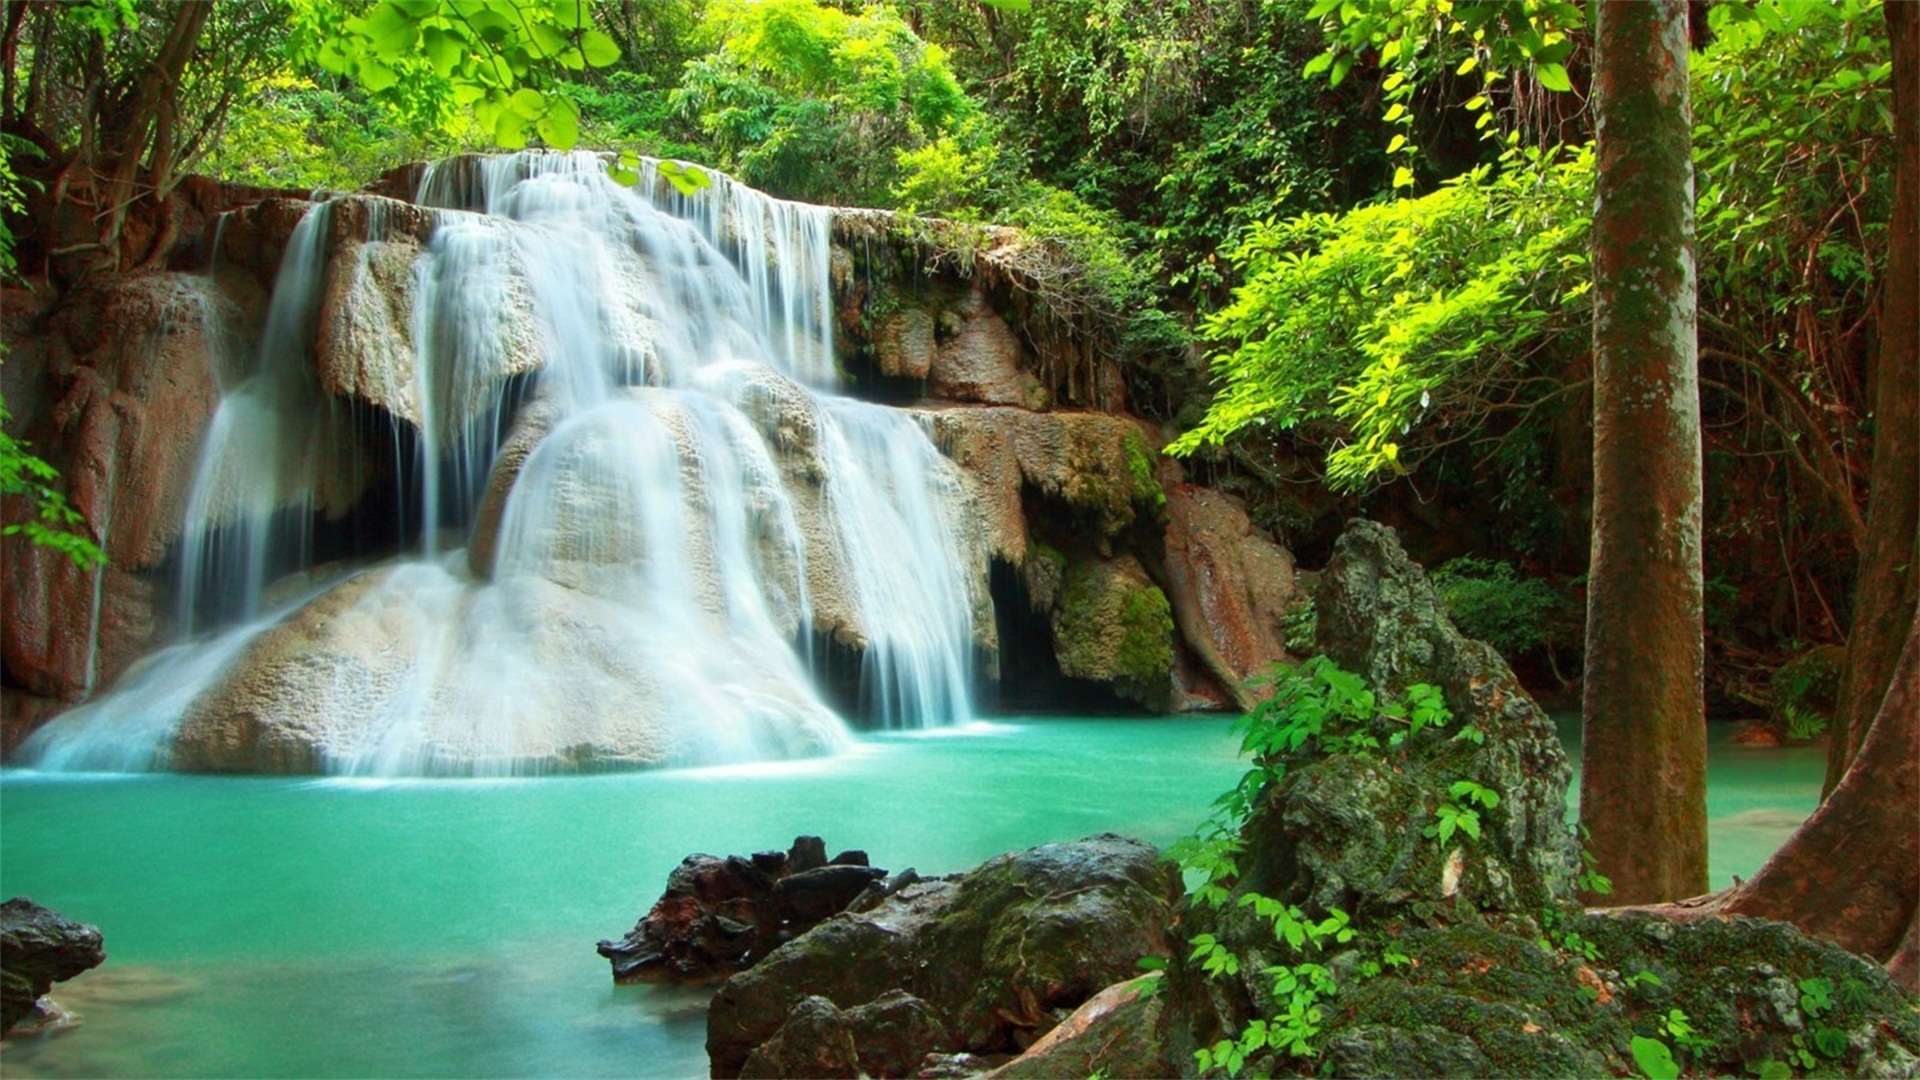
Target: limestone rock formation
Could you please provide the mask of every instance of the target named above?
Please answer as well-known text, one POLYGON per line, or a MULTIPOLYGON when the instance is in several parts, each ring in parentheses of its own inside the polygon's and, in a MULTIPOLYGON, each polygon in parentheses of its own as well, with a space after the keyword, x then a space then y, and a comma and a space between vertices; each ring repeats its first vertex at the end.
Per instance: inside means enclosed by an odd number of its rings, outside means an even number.
POLYGON ((1166 485, 1166 582, 1175 623, 1206 667, 1242 709, 1250 708, 1257 696, 1245 688, 1246 681, 1286 657, 1283 617, 1298 597, 1292 556, 1253 525, 1238 499, 1224 493, 1184 483, 1166 485))
POLYGON ((792 1075, 830 1075, 845 1064, 795 1059, 791 1050, 849 1032, 862 1069, 875 1076, 909 1075, 914 1051, 1006 1056, 1026 1046, 1102 988, 1136 973, 1139 957, 1166 954, 1165 924, 1177 886, 1170 868, 1148 844, 1105 834, 1075 843, 1048 845, 996 859, 962 875, 908 886, 873 906, 832 917, 723 984, 708 1014, 708 1048, 715 1077, 739 1076, 750 1068, 792 1075), (868 1045, 889 1047, 885 1061, 868 1061, 868 1045))
POLYGON ((1166 709, 1170 703, 1174 649, 1174 628, 1166 596, 1149 580, 1139 562, 1129 554, 1110 560, 1086 559, 1068 564, 1051 620, 1055 653, 1063 675, 1112 683, 1119 692, 1153 708, 1166 709))
POLYGON ((1067 412, 1035 413, 1013 407, 945 408, 931 412, 935 441, 960 466, 981 503, 988 546, 994 557, 1018 566, 1026 561, 1029 533, 1023 502, 1024 492, 1057 502, 1073 518, 1082 519, 1095 537, 1114 537, 1144 513, 1153 513, 1165 497, 1154 474, 1150 451, 1136 423, 1124 417, 1095 413, 1067 412))
POLYGON ((671 874, 662 896, 623 939, 599 941, 597 951, 611 963, 615 982, 716 982, 753 964, 775 948, 851 904, 886 872, 868 865, 865 852, 845 852, 829 860, 819 837, 802 836, 786 851, 759 852, 749 857, 690 855, 671 874))
POLYGON ((1024 348, 1001 314, 988 306, 979 292, 971 291, 947 313, 953 324, 952 332, 939 346, 928 368, 931 396, 950 401, 1014 406, 1039 412, 1050 404, 1049 395, 1026 361, 1024 348))
POLYGON ((67 981, 105 961, 102 935, 97 928, 71 920, 26 898, 17 897, 0 904, 0 1033, 6 1032, 35 1011, 41 998, 56 982, 67 981))
POLYGON ((432 563, 404 563, 358 574, 331 588, 252 641, 225 678, 191 705, 173 744, 171 767, 188 771, 309 773, 329 770, 503 773, 698 763, 713 751, 741 756, 803 756, 841 746, 846 735, 824 706, 761 661, 724 651, 689 658, 663 649, 657 625, 591 595, 534 576, 483 589, 432 563), (718 725, 711 696, 744 695, 758 705, 737 727, 718 725), (407 730, 394 730, 393 716, 415 717, 407 730))
MULTIPOLYGON (((0 541, 0 659, 10 684, 43 698, 70 701, 113 676, 162 638, 168 623, 154 608, 154 586, 142 573, 160 564, 180 531, 198 444, 216 405, 218 381, 236 376, 235 367, 249 347, 243 328, 248 307, 263 300, 243 279, 154 272, 117 278, 80 288, 48 316, 47 328, 33 335, 9 318, 6 401, 21 423, 20 434, 65 477, 67 495, 111 561, 98 575, 80 572, 66 557, 11 537, 0 541)), ((5 515, 13 521, 22 508, 10 502, 5 515)))

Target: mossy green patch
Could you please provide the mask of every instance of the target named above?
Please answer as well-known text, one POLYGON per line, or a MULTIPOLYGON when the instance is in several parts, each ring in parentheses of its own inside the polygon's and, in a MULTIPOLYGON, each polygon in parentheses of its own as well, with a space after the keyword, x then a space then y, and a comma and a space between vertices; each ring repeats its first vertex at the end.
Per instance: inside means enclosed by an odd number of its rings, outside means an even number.
POLYGON ((1056 657, 1064 675, 1113 682, 1121 693, 1152 705, 1165 691, 1173 665, 1173 625, 1170 606, 1163 592, 1150 582, 1137 562, 1129 556, 1114 560, 1085 560, 1069 564, 1052 621, 1056 657))

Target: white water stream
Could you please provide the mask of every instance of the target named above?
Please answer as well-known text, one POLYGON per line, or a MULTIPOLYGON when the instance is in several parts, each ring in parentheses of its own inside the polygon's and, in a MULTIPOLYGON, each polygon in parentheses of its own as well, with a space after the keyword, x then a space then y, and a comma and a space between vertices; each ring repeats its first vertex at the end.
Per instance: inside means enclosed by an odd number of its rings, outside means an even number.
POLYGON ((848 733, 816 684, 815 638, 829 635, 860 652, 862 716, 883 727, 929 727, 968 720, 976 613, 984 602, 984 566, 959 475, 912 414, 836 396, 828 210, 773 199, 719 176, 694 194, 675 193, 648 169, 636 189, 620 188, 593 155, 526 154, 434 166, 419 186, 436 224, 410 270, 401 362, 365 365, 387 402, 411 402, 414 462, 397 517, 413 551, 374 568, 313 568, 312 526, 366 491, 351 407, 320 389, 315 340, 330 281, 365 269, 387 240, 388 204, 368 199, 366 241, 347 254, 330 249, 332 203, 313 209, 289 241, 253 363, 209 358, 226 376, 190 497, 180 553, 179 644, 137 666, 106 693, 40 729, 21 752, 38 769, 303 767, 359 774, 496 774, 582 767, 757 760, 837 750, 848 733), (532 394, 507 429, 525 382, 507 376, 536 369, 532 394), (233 759, 234 739, 258 741, 233 759))

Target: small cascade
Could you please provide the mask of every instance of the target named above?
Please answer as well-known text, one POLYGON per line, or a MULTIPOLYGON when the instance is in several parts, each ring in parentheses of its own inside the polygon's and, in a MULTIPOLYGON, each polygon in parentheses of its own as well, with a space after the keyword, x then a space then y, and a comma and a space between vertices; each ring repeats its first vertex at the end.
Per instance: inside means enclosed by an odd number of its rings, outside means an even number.
POLYGON ((320 469, 339 464, 326 451, 338 438, 337 409, 320 393, 309 357, 325 264, 327 204, 308 214, 293 231, 281 261, 278 280, 252 370, 237 372, 214 357, 223 396, 209 427, 190 495, 183 532, 178 620, 186 635, 219 624, 258 619, 264 590, 273 579, 307 566, 307 521, 312 517, 315 491, 326 481, 320 469))
POLYGON ((190 498, 180 560, 180 643, 135 667, 114 690, 37 731, 21 755, 44 769, 272 769, 374 774, 485 774, 765 759, 831 751, 847 741, 846 726, 820 696, 811 645, 823 633, 859 653, 863 717, 880 727, 919 728, 969 720, 976 613, 985 602, 985 566, 960 475, 913 414, 836 395, 828 210, 769 198, 719 175, 691 194, 674 190, 649 162, 636 188, 618 186, 595 155, 527 154, 441 163, 426 170, 416 201, 433 215, 408 276, 405 326, 376 327, 407 342, 397 361, 355 367, 396 418, 392 462, 406 552, 372 568, 315 567, 309 533, 317 515, 370 488, 353 470, 354 411, 323 391, 314 339, 340 281, 413 240, 388 236, 387 203, 368 198, 358 247, 334 237, 339 201, 315 207, 291 236, 252 369, 226 377, 190 498))

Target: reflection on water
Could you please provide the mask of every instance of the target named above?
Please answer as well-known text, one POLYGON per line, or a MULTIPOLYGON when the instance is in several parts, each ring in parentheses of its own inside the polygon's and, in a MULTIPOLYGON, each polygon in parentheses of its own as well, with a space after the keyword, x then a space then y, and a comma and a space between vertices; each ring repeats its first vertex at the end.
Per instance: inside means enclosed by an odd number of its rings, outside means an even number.
MULTIPOLYGON (((1225 719, 1000 721, 944 737, 872 736, 850 753, 815 762, 527 781, 328 781, 160 776, 56 778, 11 771, 0 777, 0 896, 26 895, 103 928, 110 961, 56 993, 82 1023, 58 1035, 0 1042, 0 1072, 7 1076, 705 1076, 704 991, 615 986, 592 944, 629 928, 687 852, 736 853, 785 845, 798 833, 820 833, 832 849, 865 848, 879 865, 929 874, 957 870, 1006 850, 1113 829, 1163 844, 1191 830, 1240 769, 1225 719)), ((1714 883, 1750 873, 1818 797, 1820 753, 1714 746, 1710 782, 1714 883)))

